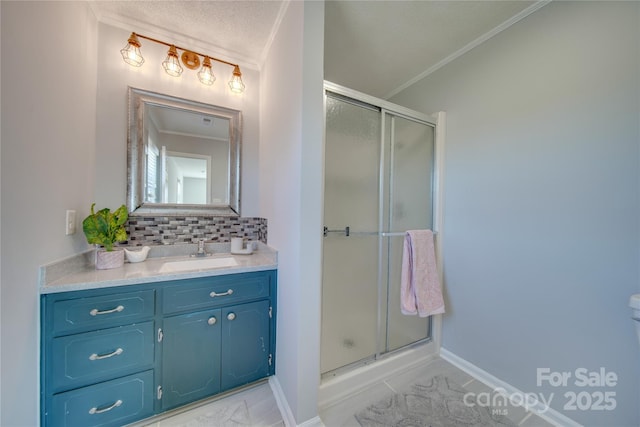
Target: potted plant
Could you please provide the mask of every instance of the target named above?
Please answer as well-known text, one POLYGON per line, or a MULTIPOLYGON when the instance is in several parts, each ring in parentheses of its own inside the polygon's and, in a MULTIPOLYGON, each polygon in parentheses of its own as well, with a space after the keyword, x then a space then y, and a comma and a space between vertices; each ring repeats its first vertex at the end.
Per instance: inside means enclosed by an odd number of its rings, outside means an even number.
POLYGON ((95 202, 91 206, 91 213, 83 221, 83 231, 89 244, 103 245, 103 249, 99 249, 96 253, 96 269, 107 269, 121 267, 124 262, 124 251, 120 250, 114 250, 114 243, 126 241, 128 237, 124 226, 128 218, 128 212, 125 204, 112 213, 108 207, 95 212, 94 210, 95 202))

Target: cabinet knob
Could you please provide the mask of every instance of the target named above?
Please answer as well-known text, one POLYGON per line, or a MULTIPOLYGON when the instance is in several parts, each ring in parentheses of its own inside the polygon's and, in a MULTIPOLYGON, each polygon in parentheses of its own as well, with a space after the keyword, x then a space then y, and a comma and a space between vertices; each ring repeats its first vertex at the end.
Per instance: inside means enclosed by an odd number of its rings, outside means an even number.
POLYGON ((236 317, 235 313, 232 312, 228 314, 227 317, 228 320, 234 320, 236 317))
POLYGON ((208 323, 209 325, 213 325, 216 324, 217 320, 216 318, 212 316, 208 319, 208 323))

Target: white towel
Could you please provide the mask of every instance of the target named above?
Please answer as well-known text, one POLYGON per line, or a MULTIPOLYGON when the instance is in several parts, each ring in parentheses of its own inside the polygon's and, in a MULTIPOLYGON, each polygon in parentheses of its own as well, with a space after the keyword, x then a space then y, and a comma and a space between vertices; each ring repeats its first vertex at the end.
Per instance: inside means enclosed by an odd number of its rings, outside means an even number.
POLYGON ((424 317, 445 312, 443 296, 436 264, 433 234, 431 230, 408 230, 405 236, 403 252, 401 279, 401 312, 406 315, 417 315, 424 317))

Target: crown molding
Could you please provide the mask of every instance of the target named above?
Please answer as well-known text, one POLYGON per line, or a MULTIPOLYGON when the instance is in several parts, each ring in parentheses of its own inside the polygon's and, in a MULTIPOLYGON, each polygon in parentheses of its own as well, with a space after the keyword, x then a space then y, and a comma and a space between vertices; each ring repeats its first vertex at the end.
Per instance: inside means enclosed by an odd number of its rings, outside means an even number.
POLYGON ((540 0, 530 6, 476 39, 427 69, 423 72, 408 81, 385 95, 382 99, 388 99, 396 95, 402 91, 433 73, 488 40, 538 10, 553 0, 540 0))
POLYGON ((282 22, 290 4, 292 0, 284 0, 281 5, 277 16, 267 41, 263 50, 260 57, 259 66, 261 70, 265 63, 272 45, 279 30, 282 22))

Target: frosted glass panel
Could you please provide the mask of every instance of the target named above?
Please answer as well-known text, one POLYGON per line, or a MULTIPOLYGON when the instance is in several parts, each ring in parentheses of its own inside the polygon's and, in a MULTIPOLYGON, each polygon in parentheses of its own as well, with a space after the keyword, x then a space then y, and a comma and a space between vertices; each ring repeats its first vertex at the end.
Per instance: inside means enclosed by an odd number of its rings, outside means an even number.
MULTIPOLYGON (((347 237, 338 233, 330 233, 324 238, 323 255, 322 331, 321 360, 321 371, 326 372, 376 354, 378 326, 378 279, 377 275, 378 255, 378 239, 376 235, 347 237)), ((324 224, 331 230, 342 230, 349 225, 351 232, 374 232, 378 230, 378 215, 379 207, 378 190, 380 154, 380 112, 328 97, 326 117, 324 224)))
POLYGON ((378 294, 377 289, 377 261, 378 257, 376 237, 343 237, 333 236, 324 239, 324 266, 323 270, 321 372, 326 372, 372 356, 376 353, 377 337, 378 294))
POLYGON ((391 214, 390 229, 397 231, 416 229, 432 228, 432 186, 434 158, 434 129, 426 125, 394 116, 393 121, 392 149, 391 204, 391 214))
MULTIPOLYGON (((391 160, 390 229, 394 231, 404 231, 414 229, 432 229, 432 185, 434 161, 434 131, 432 127, 402 118, 392 117, 391 160)), ((403 315, 400 311, 400 283, 402 254, 404 237, 391 237, 389 241, 389 266, 387 324, 387 351, 393 350, 428 337, 430 319, 403 315)))
POLYGON ((379 206, 378 191, 380 152, 380 112, 329 97, 327 101, 325 154, 325 177, 324 224, 331 229, 352 226, 354 231, 377 231, 379 206))
POLYGON ((400 283, 403 237, 391 237, 389 242, 390 247, 388 295, 387 316, 387 351, 391 351, 429 337, 429 324, 430 318, 421 318, 417 316, 411 316, 403 315, 400 310, 400 283))

